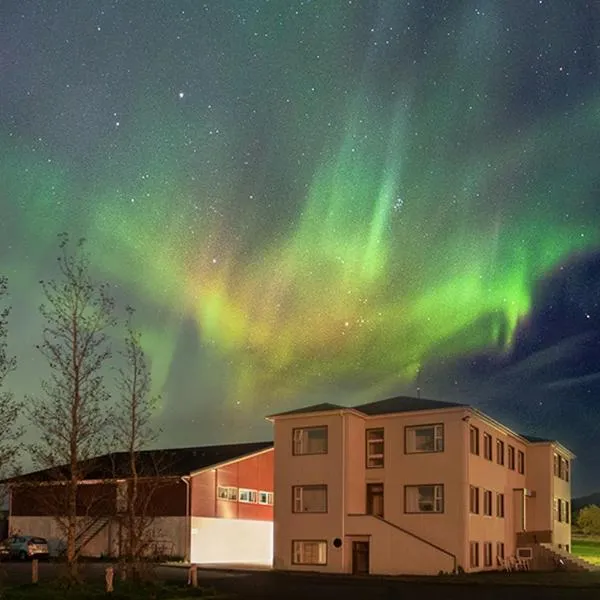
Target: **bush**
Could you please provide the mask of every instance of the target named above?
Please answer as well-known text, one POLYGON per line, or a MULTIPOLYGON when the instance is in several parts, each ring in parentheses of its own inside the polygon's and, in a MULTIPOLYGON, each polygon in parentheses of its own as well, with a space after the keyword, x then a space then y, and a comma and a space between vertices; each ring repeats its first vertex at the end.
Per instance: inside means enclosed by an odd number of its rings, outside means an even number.
POLYGON ((600 536, 600 507, 594 505, 590 505, 582 508, 579 512, 577 519, 577 527, 586 535, 593 535, 600 536))

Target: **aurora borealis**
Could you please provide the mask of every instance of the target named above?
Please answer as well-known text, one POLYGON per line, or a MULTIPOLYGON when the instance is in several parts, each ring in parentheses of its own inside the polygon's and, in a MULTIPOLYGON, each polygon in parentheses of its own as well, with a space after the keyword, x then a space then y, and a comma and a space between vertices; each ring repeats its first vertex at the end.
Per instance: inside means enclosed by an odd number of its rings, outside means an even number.
POLYGON ((97 277, 114 285, 118 302, 134 304, 160 403, 164 444, 195 444, 260 439, 270 435, 263 414, 323 400, 349 404, 417 390, 433 398, 470 402, 520 430, 560 438, 580 456, 576 485, 593 487, 592 474, 600 470, 599 350, 600 236, 600 7, 596 2, 396 1, 257 0, 171 1, 97 0, 4 0, 0 12, 0 272, 8 276, 14 306, 10 340, 20 366, 10 383, 17 393, 34 393, 41 362, 33 349, 40 332, 38 280, 53 273, 59 231, 86 237, 97 277))

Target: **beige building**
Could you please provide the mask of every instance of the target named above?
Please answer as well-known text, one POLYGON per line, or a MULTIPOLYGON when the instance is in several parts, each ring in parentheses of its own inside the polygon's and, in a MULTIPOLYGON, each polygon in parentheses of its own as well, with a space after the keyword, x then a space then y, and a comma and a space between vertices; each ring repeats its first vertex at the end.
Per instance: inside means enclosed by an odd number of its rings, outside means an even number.
POLYGON ((268 417, 274 423, 275 459, 274 567, 280 569, 320 571, 338 573, 413 574, 497 569, 505 558, 516 556, 536 558, 536 547, 556 550, 559 555, 570 550, 570 468, 574 454, 557 442, 519 435, 476 409, 466 405, 422 399, 399 397, 348 408, 331 404, 320 404, 268 417))

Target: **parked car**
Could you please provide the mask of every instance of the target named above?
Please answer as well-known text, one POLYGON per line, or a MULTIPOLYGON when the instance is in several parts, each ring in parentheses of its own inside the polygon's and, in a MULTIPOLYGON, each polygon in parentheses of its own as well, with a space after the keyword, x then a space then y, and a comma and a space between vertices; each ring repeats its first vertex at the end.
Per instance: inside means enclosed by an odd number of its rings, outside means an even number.
POLYGON ((35 558, 48 558, 49 554, 48 547, 48 543, 46 539, 41 537, 26 535, 14 535, 4 540, 0 546, 0 558, 7 559, 12 559, 16 558, 20 560, 27 560, 35 558))

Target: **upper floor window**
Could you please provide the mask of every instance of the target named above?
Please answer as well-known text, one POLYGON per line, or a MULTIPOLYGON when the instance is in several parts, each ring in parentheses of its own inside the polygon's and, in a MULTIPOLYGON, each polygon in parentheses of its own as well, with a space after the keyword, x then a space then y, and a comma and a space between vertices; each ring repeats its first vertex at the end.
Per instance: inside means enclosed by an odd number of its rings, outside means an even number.
POLYGON ((258 503, 264 505, 273 505, 274 501, 274 494, 273 492, 263 491, 259 491, 258 498, 258 503))
POLYGON ((470 512, 473 514, 479 514, 479 488, 474 486, 470 486, 470 512))
POLYGON ((327 513, 327 485, 305 485, 303 486, 293 486, 292 490, 293 504, 293 513, 327 513))
POLYGON ((497 440, 496 443, 496 461, 498 465, 504 465, 505 463, 505 446, 503 441, 501 440, 497 440))
POLYGON ((324 454, 328 453, 328 430, 327 426, 315 426, 317 427, 298 428, 293 430, 293 455, 299 455, 324 454))
POLYGON ((470 451, 472 454, 479 455, 480 453, 480 441, 479 430, 477 427, 471 426, 470 429, 470 451))
POLYGON ((569 480, 569 462, 567 459, 563 459, 563 477, 566 482, 570 481, 569 480))
POLYGON ((554 502, 554 506, 555 520, 561 522, 562 520, 563 515, 562 500, 555 497, 554 502))
POLYGON ((219 499, 235 501, 238 497, 238 489, 235 487, 222 486, 218 486, 217 491, 217 496, 219 499))
POLYGON ((420 453, 427 453, 442 452, 444 449, 444 429, 443 424, 435 424, 431 425, 425 425, 405 427, 405 454, 420 453))
POLYGON ((239 502, 246 503, 257 503, 257 491, 253 490, 240 488, 239 491, 239 502))
POLYGON ((496 498, 496 516, 500 518, 504 518, 505 514, 505 499, 504 494, 500 493, 497 493, 496 498))
POLYGON ((558 454, 554 453, 553 457, 554 461, 553 463, 554 469, 554 475, 568 482, 569 480, 569 461, 558 454))
POLYGON ((560 473, 560 457, 557 453, 553 453, 553 468, 554 476, 559 477, 560 473))
POLYGON ((525 456, 524 452, 519 450, 518 453, 518 471, 521 475, 525 473, 525 456))
POLYGON ((564 514, 565 518, 564 520, 567 525, 570 521, 570 506, 569 502, 565 500, 564 503, 564 514))
POLYGON ((405 513, 444 513, 444 486, 440 484, 434 485, 405 486, 405 513))
POLYGON ((507 455, 508 468, 512 470, 515 470, 515 449, 512 445, 508 445, 508 457, 507 455))
POLYGON ((294 540, 292 543, 292 564, 307 565, 323 565, 327 564, 327 542, 324 540, 294 540))
POLYGON ((483 495, 483 514, 486 516, 492 516, 492 492, 489 490, 484 490, 483 495))
POLYGON ((489 434, 484 432, 483 436, 484 458, 491 461, 492 459, 492 436, 489 434))
POLYGON ((366 430, 366 468, 379 468, 384 466, 384 428, 379 428, 377 429, 370 429, 366 430))

